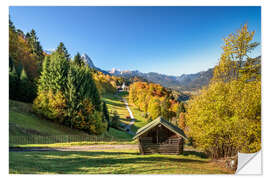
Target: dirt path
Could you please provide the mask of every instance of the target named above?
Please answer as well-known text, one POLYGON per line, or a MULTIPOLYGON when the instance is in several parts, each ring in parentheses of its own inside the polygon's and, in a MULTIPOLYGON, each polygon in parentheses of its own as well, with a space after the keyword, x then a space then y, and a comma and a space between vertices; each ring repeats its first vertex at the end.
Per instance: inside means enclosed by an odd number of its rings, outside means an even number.
POLYGON ((22 147, 24 148, 18 147, 11 147, 10 146, 9 151, 13 152, 16 151, 37 151, 83 151, 100 150, 113 150, 117 149, 126 150, 134 150, 138 149, 138 145, 133 144, 131 145, 86 145, 78 146, 54 147, 22 147))
POLYGON ((125 128, 126 130, 129 134, 134 135, 134 132, 131 132, 131 127, 135 122, 135 120, 132 112, 129 107, 127 100, 124 98, 122 98, 124 103, 125 104, 128 111, 130 115, 131 120, 128 125, 127 124, 125 128))

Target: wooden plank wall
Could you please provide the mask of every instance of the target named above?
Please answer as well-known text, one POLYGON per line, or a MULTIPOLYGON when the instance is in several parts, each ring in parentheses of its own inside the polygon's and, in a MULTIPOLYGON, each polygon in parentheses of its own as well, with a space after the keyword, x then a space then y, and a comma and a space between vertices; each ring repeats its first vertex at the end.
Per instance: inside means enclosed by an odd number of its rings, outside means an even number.
POLYGON ((140 153, 143 154, 151 154, 155 153, 164 154, 179 154, 183 153, 183 138, 177 138, 169 139, 161 144, 158 144, 152 143, 152 138, 150 137, 144 137, 139 139, 139 145, 140 153))

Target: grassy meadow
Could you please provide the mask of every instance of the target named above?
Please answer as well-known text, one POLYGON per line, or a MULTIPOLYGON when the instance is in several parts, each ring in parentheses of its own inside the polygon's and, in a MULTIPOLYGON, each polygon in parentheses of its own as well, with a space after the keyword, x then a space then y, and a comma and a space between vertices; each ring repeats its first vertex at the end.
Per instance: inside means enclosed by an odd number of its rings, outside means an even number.
MULTIPOLYGON (((106 103, 108 107, 109 112, 117 111, 118 114, 120 118, 120 122, 125 125, 129 124, 131 119, 126 119, 127 116, 129 116, 129 113, 122 99, 123 98, 127 99, 128 102, 128 94, 124 92, 120 93, 119 93, 116 95, 109 94, 103 95, 102 100, 106 101, 106 103)), ((135 121, 133 125, 131 127, 131 132, 136 133, 137 130, 147 124, 147 119, 142 116, 142 112, 137 109, 136 107, 131 104, 129 104, 129 106, 132 112, 135 119, 135 121)))
POLYGON ((70 152, 62 152, 58 151, 48 152, 10 152, 9 157, 10 160, 9 165, 10 169, 9 170, 11 174, 98 174, 172 174, 231 174, 233 172, 210 160, 201 156, 199 153, 186 152, 182 155, 162 155, 158 154, 148 155, 139 155, 137 150, 105 150, 100 151, 70 152))
POLYGON ((79 130, 73 129, 50 121, 37 116, 32 111, 32 105, 30 104, 17 101, 9 100, 9 141, 11 147, 15 146, 20 147, 55 147, 77 145, 109 144, 133 144, 137 142, 132 141, 132 136, 125 132, 110 128, 108 132, 106 132, 102 135, 98 136, 91 136, 84 132, 79 130))

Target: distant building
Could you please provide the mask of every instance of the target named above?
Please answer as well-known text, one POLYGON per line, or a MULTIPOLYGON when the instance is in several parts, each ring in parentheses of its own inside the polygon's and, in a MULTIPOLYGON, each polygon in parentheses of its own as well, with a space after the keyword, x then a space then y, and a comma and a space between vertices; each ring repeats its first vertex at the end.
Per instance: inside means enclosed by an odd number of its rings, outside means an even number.
POLYGON ((120 91, 128 91, 128 86, 126 86, 124 82, 123 82, 122 86, 117 88, 119 92, 120 91))

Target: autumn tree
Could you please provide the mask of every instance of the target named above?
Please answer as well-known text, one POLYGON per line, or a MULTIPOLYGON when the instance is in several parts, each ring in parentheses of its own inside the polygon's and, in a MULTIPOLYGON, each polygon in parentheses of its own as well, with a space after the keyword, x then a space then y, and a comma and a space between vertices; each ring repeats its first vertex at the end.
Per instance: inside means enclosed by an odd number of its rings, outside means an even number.
POLYGON ((171 117, 170 109, 170 105, 169 98, 168 97, 164 97, 166 98, 161 102, 160 109, 160 113, 162 117, 169 121, 170 121, 171 117))
POLYGON ((224 46, 222 46, 223 52, 220 59, 219 64, 214 70, 214 75, 212 80, 215 81, 221 80, 224 81, 229 81, 233 79, 237 79, 240 78, 243 67, 249 65, 248 60, 249 62, 252 58, 250 56, 251 52, 260 44, 252 41, 255 33, 255 31, 248 31, 248 28, 246 23, 245 25, 241 27, 242 28, 236 32, 238 33, 233 33, 224 39, 224 46))
POLYGON ((148 111, 150 115, 151 119, 153 119, 153 120, 160 116, 161 114, 160 100, 158 98, 154 98, 150 100, 149 105, 149 109, 148 111))
POLYGON ((179 117, 178 126, 183 130, 185 130, 186 124, 185 113, 181 112, 179 115, 179 117))
POLYGON ((177 114, 178 118, 179 118, 178 122, 178 126, 182 129, 185 130, 186 124, 186 117, 185 119, 186 114, 186 110, 185 106, 183 102, 180 102, 178 107, 177 114))
POLYGON ((9 18, 9 55, 10 77, 9 85, 10 93, 10 98, 13 99, 27 102, 31 102, 36 96, 36 82, 39 76, 39 61, 36 55, 32 53, 31 48, 27 42, 23 32, 20 30, 16 29, 14 25, 9 18), (21 76, 22 70, 28 80, 21 80, 21 76))
POLYGON ((158 84, 138 81, 131 84, 130 83, 129 92, 129 101, 130 103, 135 105, 140 111, 144 112, 145 117, 153 119, 157 118, 158 116, 162 116, 169 121, 175 121, 176 116, 177 112, 176 113, 177 109, 176 107, 178 102, 175 99, 173 94, 171 90, 165 88, 158 84))
POLYGON ((261 91, 260 68, 260 61, 256 59, 256 63, 250 59, 250 52, 259 44, 251 41, 255 32, 249 32, 245 24, 236 34, 232 34, 225 38, 225 44, 223 47, 223 52, 220 59, 219 64, 215 69, 213 78, 208 86, 201 90, 200 94, 189 101, 188 106, 186 120, 188 128, 188 135, 194 139, 195 145, 208 153, 214 158, 233 156, 238 152, 249 153, 258 151, 261 147, 261 91))

